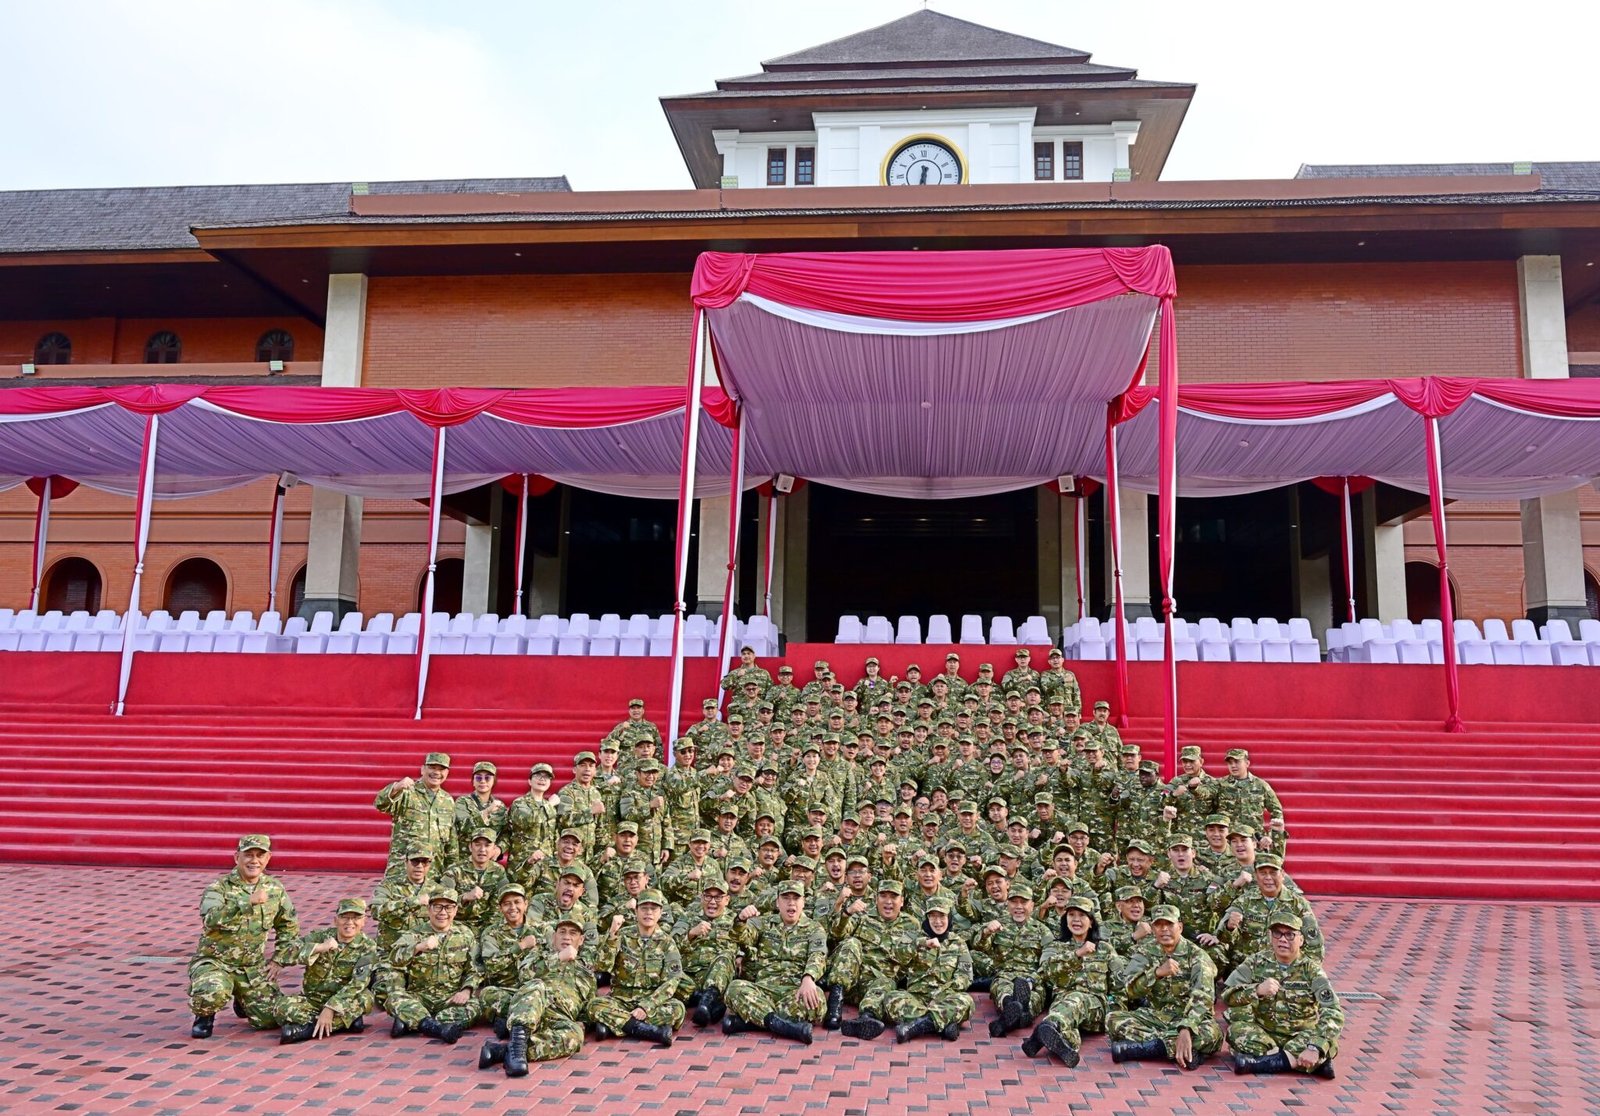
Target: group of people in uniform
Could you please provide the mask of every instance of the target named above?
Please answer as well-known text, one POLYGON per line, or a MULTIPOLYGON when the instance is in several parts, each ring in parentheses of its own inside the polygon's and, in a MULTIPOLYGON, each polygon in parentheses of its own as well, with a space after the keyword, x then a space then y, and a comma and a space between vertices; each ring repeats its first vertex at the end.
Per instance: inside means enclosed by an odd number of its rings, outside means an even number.
POLYGON ((188 974, 194 1037, 210 1037, 216 1013, 230 1003, 253 1028, 279 1028, 285 1044, 361 1029, 375 1007, 388 1012, 392 1037, 420 1034, 453 1044, 473 1025, 492 1025, 478 1062, 513 1076, 612 1036, 668 1046, 686 1021, 732 1034, 756 1030, 810 1044, 818 1027, 859 1039, 956 1038, 985 994, 996 1008, 992 1038, 1023 1032, 1022 1051, 1077 1066, 1086 1035, 1107 1034, 1114 1061, 1169 1060, 1188 1070, 1228 1045, 1235 1072, 1332 1075, 1344 1015, 1321 963, 1325 944, 1312 906, 1284 868, 1289 835, 1281 802, 1240 748, 1227 751, 1225 777, 1208 773, 1200 748, 1183 747, 1173 779, 1121 737, 1103 700, 1081 721, 1081 690, 1056 649, 1040 672, 1024 647, 998 683, 988 662, 968 682, 954 653, 934 678, 884 678, 874 657, 851 688, 819 660, 813 681, 797 687, 787 664, 772 678, 747 647, 722 683, 727 709, 715 697, 669 752, 639 698, 556 791, 552 766, 535 763, 519 798, 498 798, 496 764, 474 763, 471 792, 455 798, 444 789, 452 758, 430 752, 418 771, 379 790, 374 806, 392 819, 388 865, 372 896, 341 899, 332 926, 301 935, 293 903, 268 869, 270 838, 240 838, 233 872, 207 887, 200 904, 203 931, 188 974), (281 969, 304 967, 299 995, 278 988, 281 969))

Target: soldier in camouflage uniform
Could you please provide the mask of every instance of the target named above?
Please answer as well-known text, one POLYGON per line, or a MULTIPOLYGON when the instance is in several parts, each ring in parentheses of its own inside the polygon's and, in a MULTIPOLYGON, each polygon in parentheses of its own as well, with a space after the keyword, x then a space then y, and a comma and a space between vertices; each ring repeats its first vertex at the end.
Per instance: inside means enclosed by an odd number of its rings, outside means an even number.
POLYGON ((761 1028, 776 1036, 812 1043, 812 1025, 824 1019, 827 1003, 820 986, 827 962, 827 935, 821 925, 805 917, 805 890, 798 881, 785 881, 779 885, 776 914, 745 918, 749 911, 740 911, 741 922, 734 933, 744 959, 743 977, 730 982, 726 995, 728 1013, 722 1021, 723 1034, 730 1035, 761 1028))
POLYGON ((774 685, 774 681, 770 673, 756 663, 756 654, 753 648, 744 645, 739 651, 740 665, 729 671, 721 680, 720 687, 725 693, 736 694, 746 681, 755 681, 763 692, 774 685))
POLYGON ((444 886, 456 891, 460 899, 456 921, 478 935, 496 916, 496 906, 501 890, 510 882, 504 869, 490 857, 496 848, 496 831, 484 826, 472 833, 468 842, 469 856, 446 872, 442 881, 444 886))
POLYGON ((1078 729, 1078 733, 1101 744, 1108 756, 1119 753, 1123 743, 1119 730, 1110 723, 1110 703, 1102 698, 1094 703, 1092 718, 1078 729))
POLYGON ((679 942, 684 974, 677 993, 697 1027, 719 1023, 726 1011, 725 992, 734 975, 738 949, 734 937, 738 914, 729 907, 726 881, 713 868, 698 881, 701 893, 699 906, 685 908, 673 927, 673 936, 679 942))
POLYGON ((1083 1032, 1100 1033, 1104 1031, 1106 1013, 1117 1003, 1118 979, 1123 962, 1113 947, 1100 939, 1093 898, 1077 895, 1067 901, 1067 910, 1060 923, 1058 940, 1045 947, 1038 970, 1051 995, 1050 1012, 1022 1044, 1023 1052, 1031 1058, 1047 1050, 1070 1068, 1078 1066, 1083 1032))
POLYGON ((1081 689, 1074 673, 1064 668, 1064 656, 1061 648, 1051 648, 1047 656, 1048 668, 1040 675, 1039 684, 1047 705, 1059 697, 1064 710, 1077 715, 1081 710, 1081 689))
POLYGON ((387 1003, 392 1020, 391 1036, 397 1038, 416 1032, 452 1045, 477 1019, 481 1011, 474 995, 483 978, 478 942, 472 931, 454 922, 460 897, 450 888, 438 888, 430 896, 427 927, 402 933, 389 958, 397 981, 387 1003))
POLYGON ((1053 937, 1050 930, 1033 917, 1033 890, 1025 880, 1012 880, 1007 900, 1007 919, 992 921, 977 928, 974 939, 982 942, 993 960, 995 971, 990 987, 991 997, 1001 1016, 989 1025, 990 1037, 999 1037, 1032 1023, 1045 1006, 1048 991, 1038 975, 1040 956, 1053 937))
POLYGON ((1160 784, 1160 765, 1152 759, 1140 762, 1134 781, 1124 786, 1118 806, 1117 827, 1117 840, 1125 846, 1132 839, 1142 840, 1158 851, 1164 850, 1169 826, 1166 811, 1168 803, 1165 787, 1160 784))
POLYGON ((1324 952, 1324 942, 1316 917, 1302 892, 1285 886, 1281 857, 1261 852, 1255 859, 1255 886, 1236 895, 1221 917, 1215 935, 1219 942, 1219 968, 1229 971, 1252 955, 1270 949, 1269 923, 1272 917, 1287 911, 1297 916, 1302 924, 1305 955, 1320 962, 1324 952))
POLYGON ((386 786, 376 795, 374 807, 392 817, 391 839, 386 873, 401 874, 407 849, 419 844, 426 846, 432 854, 438 872, 450 866, 457 857, 454 835, 454 799, 442 789, 449 772, 450 758, 447 753, 428 753, 422 765, 420 781, 407 777, 386 786))
POLYGON ((630 768, 635 761, 637 741, 648 740, 658 749, 664 746, 659 728, 652 722, 645 719, 645 701, 637 697, 629 700, 627 717, 612 728, 601 740, 602 747, 607 742, 616 744, 620 756, 627 756, 626 764, 630 768))
POLYGON ((1224 891, 1215 876, 1197 863, 1192 839, 1183 833, 1168 838, 1168 857, 1170 868, 1157 876, 1158 903, 1175 906, 1179 909, 1186 935, 1196 940, 1215 920, 1218 899, 1224 891))
POLYGON ((1217 780, 1204 771, 1203 751, 1195 745, 1182 747, 1178 755, 1180 773, 1166 784, 1167 803, 1164 813, 1172 832, 1198 835, 1203 832, 1206 818, 1215 812, 1218 794, 1217 780))
POLYGON ((1211 814, 1204 819, 1203 826, 1206 844, 1197 849, 1197 860, 1202 866, 1222 880, 1224 873, 1231 867, 1236 867, 1236 862, 1228 840, 1231 819, 1226 814, 1211 814))
POLYGON ((1122 958, 1126 959, 1143 942, 1149 939, 1153 932, 1152 926, 1145 918, 1147 907, 1144 895, 1137 886, 1129 885, 1117 889, 1113 894, 1115 915, 1107 919, 1101 927, 1102 939, 1112 946, 1122 958))
POLYGON ((897 961, 919 936, 916 920, 904 913, 903 885, 897 880, 881 879, 876 889, 875 909, 868 911, 863 900, 855 900, 836 913, 831 935, 839 943, 834 949, 823 978, 828 1000, 823 1026, 831 1030, 839 1030, 844 1002, 863 1005, 875 991, 881 994, 884 983, 892 989, 896 978, 897 961))
POLYGON ((1152 936, 1133 949, 1122 971, 1122 1008, 1109 1012, 1106 1022, 1114 1062, 1167 1058, 1186 1070, 1196 1068, 1204 1058, 1220 1049, 1221 1033, 1214 1016, 1216 968, 1204 949, 1184 937, 1181 918, 1176 907, 1161 905, 1151 911, 1152 936))
POLYGON ((618 799, 617 814, 619 822, 632 822, 638 827, 639 835, 638 853, 657 867, 665 865, 673 855, 673 833, 667 817, 665 796, 656 785, 663 769, 660 763, 652 759, 640 764, 635 772, 636 784, 623 790, 618 799))
POLYGON ((281 1044, 289 1044, 327 1037, 336 1031, 364 1029, 363 1016, 375 1006, 371 985, 378 954, 376 943, 364 933, 367 905, 361 898, 344 898, 337 906, 334 926, 307 934, 292 952, 276 951, 280 965, 306 967, 300 995, 282 995, 275 1010, 281 1025, 281 1044))
POLYGON ((193 1015, 192 1038, 210 1038, 216 1012, 231 1000, 237 1012, 258 1030, 280 1025, 274 1011, 280 993, 276 985, 277 955, 294 956, 299 932, 295 910, 281 883, 265 873, 271 854, 269 837, 255 833, 239 838, 233 871, 208 885, 199 904, 203 930, 188 969, 188 996, 193 1015), (267 932, 274 934, 274 958, 265 955, 267 932))
POLYGON ((1014 692, 1022 694, 1029 686, 1040 686, 1040 674, 1031 667, 1031 649, 1024 647, 1018 647, 1014 654, 1015 666, 1005 674, 1001 681, 1000 688, 1002 692, 1008 695, 1014 692))
POLYGON ((1249 752, 1242 748, 1233 748, 1226 753, 1229 775, 1218 781, 1217 810, 1228 815, 1235 825, 1244 824, 1261 830, 1263 815, 1268 818, 1260 843, 1262 850, 1272 852, 1281 857, 1285 855, 1288 836, 1283 808, 1280 799, 1269 783, 1250 772, 1249 752))
POLYGON ((455 799, 453 814, 453 824, 455 843, 459 858, 464 860, 469 851, 472 835, 480 829, 487 828, 492 831, 492 843, 503 851, 505 847, 504 833, 509 817, 509 809, 506 804, 493 796, 493 789, 497 781, 497 767, 492 762, 480 761, 474 764, 472 778, 473 792, 455 799))
POLYGON ((529 1060, 550 1061, 576 1054, 583 1046, 585 1012, 596 991, 595 977, 579 957, 585 929, 574 916, 560 916, 550 932, 549 948, 526 950, 519 961, 519 985, 508 1011, 508 1042, 486 1042, 479 1055, 479 1069, 503 1063, 507 1077, 526 1076, 529 1060))
POLYGON ((619 1035, 648 1041, 664 1047, 672 1044, 673 1034, 683 1023, 685 1006, 676 998, 684 974, 681 956, 669 929, 662 924, 666 901, 660 892, 651 888, 638 894, 631 927, 622 913, 614 914, 599 948, 598 968, 611 974, 611 996, 590 1000, 586 1013, 599 1039, 619 1035))
POLYGON ((556 840, 561 828, 557 817, 558 803, 546 796, 553 779, 553 769, 548 763, 538 763, 530 769, 528 792, 513 801, 509 809, 502 839, 506 855, 507 874, 512 879, 526 885, 539 863, 554 857, 556 840))
POLYGON ((726 742, 728 737, 727 726, 719 719, 717 698, 705 698, 702 704, 702 720, 691 725, 685 730, 685 738, 693 740, 708 756, 716 746, 726 742))
POLYGON ((1332 1080, 1344 1018, 1341 1004, 1319 961, 1305 953, 1301 919, 1292 912, 1280 911, 1270 918, 1271 950, 1251 955, 1229 976, 1221 996, 1227 1008, 1228 1038, 1236 1073, 1270 1074, 1297 1071, 1332 1080))
POLYGON ((502 889, 497 898, 499 917, 479 934, 479 954, 484 976, 478 994, 483 1020, 494 1023, 497 1033, 503 1032, 509 1005, 520 983, 520 965, 525 954, 540 947, 539 931, 527 922, 528 901, 524 887, 511 882, 502 889))
POLYGON ((661 779, 661 793, 666 801, 667 824, 672 836, 670 846, 676 855, 681 854, 690 834, 701 827, 700 813, 701 809, 702 774, 696 767, 699 755, 698 741, 686 735, 675 743, 672 763, 661 779))
POLYGON ((393 990, 394 980, 390 955, 401 934, 426 924, 428 900, 433 889, 430 850, 422 844, 409 848, 403 875, 386 876, 376 887, 369 909, 378 926, 377 942, 378 958, 373 981, 378 1007, 387 1009, 387 995, 393 990))
POLYGON ((605 802, 595 781, 598 769, 596 755, 589 751, 581 751, 574 756, 574 778, 561 789, 556 809, 558 822, 562 828, 577 831, 585 849, 596 848, 597 825, 605 810, 605 802))
POLYGON ((875 1039, 889 1022, 894 1024, 897 1043, 933 1033, 950 1042, 958 1038, 962 1023, 970 1019, 974 1005, 966 990, 972 982, 972 961, 966 944, 952 926, 953 904, 947 894, 929 898, 916 937, 908 942, 897 962, 903 990, 897 989, 895 982, 881 982, 863 999, 860 1017, 844 1023, 841 1030, 849 1037, 875 1039))
POLYGON ((1091 739, 1085 742, 1085 762, 1081 765, 1062 768, 1058 779, 1061 790, 1075 806, 1075 814, 1088 828, 1090 843, 1095 849, 1105 852, 1114 849, 1116 773, 1105 754, 1104 748, 1099 741, 1091 739))

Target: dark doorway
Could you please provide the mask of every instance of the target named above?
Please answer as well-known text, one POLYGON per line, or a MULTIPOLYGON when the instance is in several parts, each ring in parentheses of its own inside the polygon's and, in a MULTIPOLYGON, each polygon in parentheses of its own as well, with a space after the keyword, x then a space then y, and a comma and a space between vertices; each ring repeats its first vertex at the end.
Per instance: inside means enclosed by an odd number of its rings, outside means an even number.
MULTIPOLYGON (((610 611, 626 616, 636 612, 658 615, 671 611, 674 591, 676 501, 633 498, 572 489, 569 496, 563 615, 581 612, 596 616, 610 611)), ((694 603, 696 548, 691 543, 688 585, 690 608, 694 603)), ((714 530, 726 531, 726 522, 707 526, 714 530)))
POLYGON ((175 615, 185 611, 197 611, 203 616, 211 611, 226 609, 227 579, 222 569, 212 560, 197 557, 188 559, 175 566, 168 577, 163 607, 167 611, 175 615))
MULTIPOLYGON (((1175 563, 1175 592, 1180 616, 1192 621, 1204 617, 1288 618, 1298 614, 1295 601, 1298 549, 1295 539, 1292 489, 1284 488, 1237 496, 1179 499, 1176 511, 1178 534, 1175 563)), ((1151 523, 1151 555, 1156 556, 1154 517, 1151 523)), ((1152 594, 1159 597, 1159 581, 1152 571, 1152 594)), ((1156 499, 1148 501, 1152 518, 1156 511, 1156 499)))
POLYGON ((841 615, 920 616, 978 614, 986 619, 1002 614, 1017 620, 1038 612, 1037 492, 1032 488, 989 496, 948 500, 912 500, 855 493, 820 485, 810 487, 807 622, 812 638, 831 639, 841 615))
MULTIPOLYGON (((1404 565, 1408 618, 1416 624, 1426 619, 1439 619, 1441 615, 1439 584, 1439 566, 1423 561, 1410 561, 1404 565)), ((1456 611, 1456 588, 1452 581, 1449 586, 1452 611, 1456 611)))
MULTIPOLYGON (((437 561, 435 569, 433 611, 455 615, 461 612, 464 580, 464 560, 460 558, 442 558, 437 561)), ((427 588, 426 570, 419 582, 417 608, 419 612, 423 610, 427 588)))
POLYGON ((44 608, 68 613, 80 610, 97 611, 101 608, 102 586, 101 574, 93 563, 83 557, 67 557, 53 564, 46 575, 43 588, 44 608))

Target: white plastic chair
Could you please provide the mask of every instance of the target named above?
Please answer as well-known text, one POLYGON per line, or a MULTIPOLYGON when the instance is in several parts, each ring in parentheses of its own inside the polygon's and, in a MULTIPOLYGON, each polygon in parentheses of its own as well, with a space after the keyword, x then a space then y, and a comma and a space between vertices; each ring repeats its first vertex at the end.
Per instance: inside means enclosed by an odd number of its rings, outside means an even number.
POLYGON ((1176 616, 1173 621, 1174 657, 1175 661, 1198 661, 1198 648, 1193 629, 1186 620, 1176 616))
POLYGON ((988 642, 993 645, 1014 646, 1018 644, 1012 618, 1005 616, 996 616, 990 622, 988 642))
POLYGON ((1551 649, 1554 665, 1589 665, 1588 650, 1584 643, 1573 638, 1569 623, 1563 619, 1552 619, 1545 624, 1540 632, 1541 638, 1551 649))
POLYGON ((837 632, 834 642, 838 644, 859 644, 863 642, 864 630, 862 622, 858 616, 850 615, 842 615, 839 619, 837 632))
POLYGON ((556 642, 556 654, 564 656, 581 656, 587 654, 590 634, 591 618, 587 613, 576 613, 566 619, 564 628, 556 642))
POLYGON ((1327 628, 1324 637, 1327 649, 1327 662, 1345 662, 1345 635, 1342 628, 1327 628))
POLYGON ((1554 661, 1551 646, 1539 638, 1539 634, 1533 622, 1525 618, 1514 619, 1511 626, 1511 637, 1521 645, 1523 661, 1525 665, 1553 665, 1554 661))
POLYGON ((712 626, 705 616, 696 614, 685 617, 683 633, 683 652, 686 657, 705 657, 708 653, 708 643, 712 635, 712 626))
POLYGON ((526 650, 529 655, 551 655, 556 653, 556 643, 559 638, 560 618, 552 614, 544 614, 537 619, 527 639, 526 650))
POLYGON ((1134 619, 1134 639, 1130 649, 1130 658, 1139 661, 1161 661, 1164 656, 1164 627, 1152 617, 1142 616, 1134 619))
POLYGON ((886 616, 872 615, 866 619, 862 642, 869 644, 890 644, 894 642, 894 629, 886 616))
POLYGON ((622 621, 619 614, 609 613, 601 615, 590 638, 587 653, 591 656, 616 656, 622 632, 622 621))
POLYGON ((1263 644, 1257 633, 1255 624, 1248 618, 1236 617, 1231 620, 1230 626, 1232 655, 1235 662, 1265 662, 1263 644))
POLYGON ((1491 648, 1494 664, 1499 665, 1523 665, 1523 649, 1519 642, 1512 638, 1504 621, 1499 618, 1487 618, 1483 625, 1484 636, 1491 648))
POLYGON ((898 618, 894 639, 894 643, 904 645, 919 644, 923 642, 920 618, 913 616, 902 616, 898 618))
POLYGON ((1204 617, 1198 620, 1196 627, 1196 641, 1199 660, 1209 662, 1226 662, 1232 660, 1231 643, 1228 630, 1223 627, 1219 619, 1214 617, 1204 617))
POLYGON ((759 615, 751 617, 746 630, 745 639, 760 656, 769 656, 778 654, 780 647, 779 633, 770 616, 759 615))
POLYGON ((1292 662, 1291 641, 1282 624, 1274 618, 1259 618, 1256 623, 1256 634, 1261 643, 1263 652, 1263 660, 1267 662, 1292 662))
POLYGON ((951 621, 948 615, 940 614, 934 614, 929 616, 926 635, 928 643, 937 645, 942 644, 951 644, 955 642, 951 621))
POLYGON ((247 634, 256 631, 256 621, 253 613, 248 611, 239 611, 227 622, 225 629, 214 634, 212 650, 219 653, 236 653, 242 650, 244 638, 247 634))
POLYGON ((1290 642, 1291 662, 1301 662, 1320 663, 1322 659, 1321 647, 1313 634, 1309 619, 1298 616, 1287 621, 1285 631, 1290 642))
POLYGON ((671 613, 659 616, 652 622, 648 644, 648 654, 653 657, 671 656, 674 625, 674 617, 671 613))
POLYGON ((1397 641, 1391 633, 1379 620, 1372 618, 1364 618, 1359 623, 1362 637, 1361 650, 1362 658, 1355 661, 1374 663, 1388 663, 1396 664, 1400 662, 1397 641))
POLYGON ((1600 620, 1589 618, 1580 620, 1578 637, 1588 648, 1591 665, 1600 666, 1600 620))
POLYGON ((1044 617, 1039 615, 1033 615, 1026 618, 1018 630, 1018 637, 1019 643, 1032 645, 1037 644, 1050 645, 1051 641, 1048 623, 1044 617))
POLYGON ((357 651, 357 642, 365 626, 366 618, 361 612, 352 611, 347 613, 342 617, 336 630, 329 634, 324 645, 324 653, 353 654, 357 651))
POLYGON ((1427 665, 1430 660, 1427 642, 1421 637, 1414 624, 1408 619, 1396 619, 1388 625, 1395 642, 1398 660, 1400 664, 1427 665))
MULTIPOLYGON (((319 611, 311 618, 308 626, 296 638, 295 649, 296 653, 321 653, 325 650, 328 638, 334 630, 334 617, 332 611, 319 611)), ((290 635, 289 627, 286 623, 284 635, 290 635)))
POLYGON ((385 654, 417 655, 419 637, 422 624, 422 616, 420 612, 409 612, 396 619, 395 629, 387 638, 384 649, 385 654))
POLYGON ((1454 632, 1457 650, 1457 661, 1462 664, 1492 664, 1494 660, 1491 648, 1487 640, 1483 638, 1475 621, 1468 619, 1457 619, 1454 623, 1454 632))
POLYGON ((981 615, 972 614, 962 614, 959 623, 959 643, 965 645, 973 645, 984 644, 986 640, 984 626, 981 615))
POLYGON ((472 613, 460 613, 452 617, 446 613, 436 613, 429 617, 428 624, 432 653, 436 655, 460 655, 465 653, 467 637, 472 634, 476 619, 472 613))
POLYGON ((354 636, 352 651, 357 654, 386 654, 390 635, 394 632, 395 616, 390 612, 380 612, 368 618, 364 628, 354 636))

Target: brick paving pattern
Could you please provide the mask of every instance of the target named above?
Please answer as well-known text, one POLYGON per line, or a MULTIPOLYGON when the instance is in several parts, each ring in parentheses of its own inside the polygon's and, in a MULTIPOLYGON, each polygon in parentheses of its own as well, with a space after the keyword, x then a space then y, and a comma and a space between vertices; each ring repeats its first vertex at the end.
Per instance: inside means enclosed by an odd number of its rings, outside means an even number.
MULTIPOLYGON (((959 1042, 865 1043, 825 1033, 809 1049, 753 1033, 730 1038, 687 1025, 670 1051, 619 1040, 590 1044, 568 1061, 536 1066, 520 1082, 474 1068, 482 1027, 451 1048, 419 1038, 389 1039, 386 1016, 370 1015, 367 1033, 281 1048, 275 1032, 255 1033, 224 1011, 212 1041, 189 1040, 184 969, 196 935, 196 907, 203 885, 229 866, 224 855, 216 872, 0 865, 7 910, 0 996, 5 1008, 0 1049, 0 1112, 175 1113, 514 1111, 553 1101, 572 1113, 632 1114, 887 1113, 1329 1113, 1600 1113, 1600 966, 1600 906, 1322 900, 1316 906, 1330 942, 1329 973, 1344 998, 1348 1021, 1335 1081, 1237 1077, 1218 1059, 1190 1074, 1159 1064, 1113 1065, 1102 1037, 1090 1038, 1077 1071, 1021 1055, 1018 1036, 991 1041, 987 1004, 959 1042)), ((370 894, 372 881, 349 876, 289 874, 283 877, 308 929, 327 924, 340 894, 370 894)))

